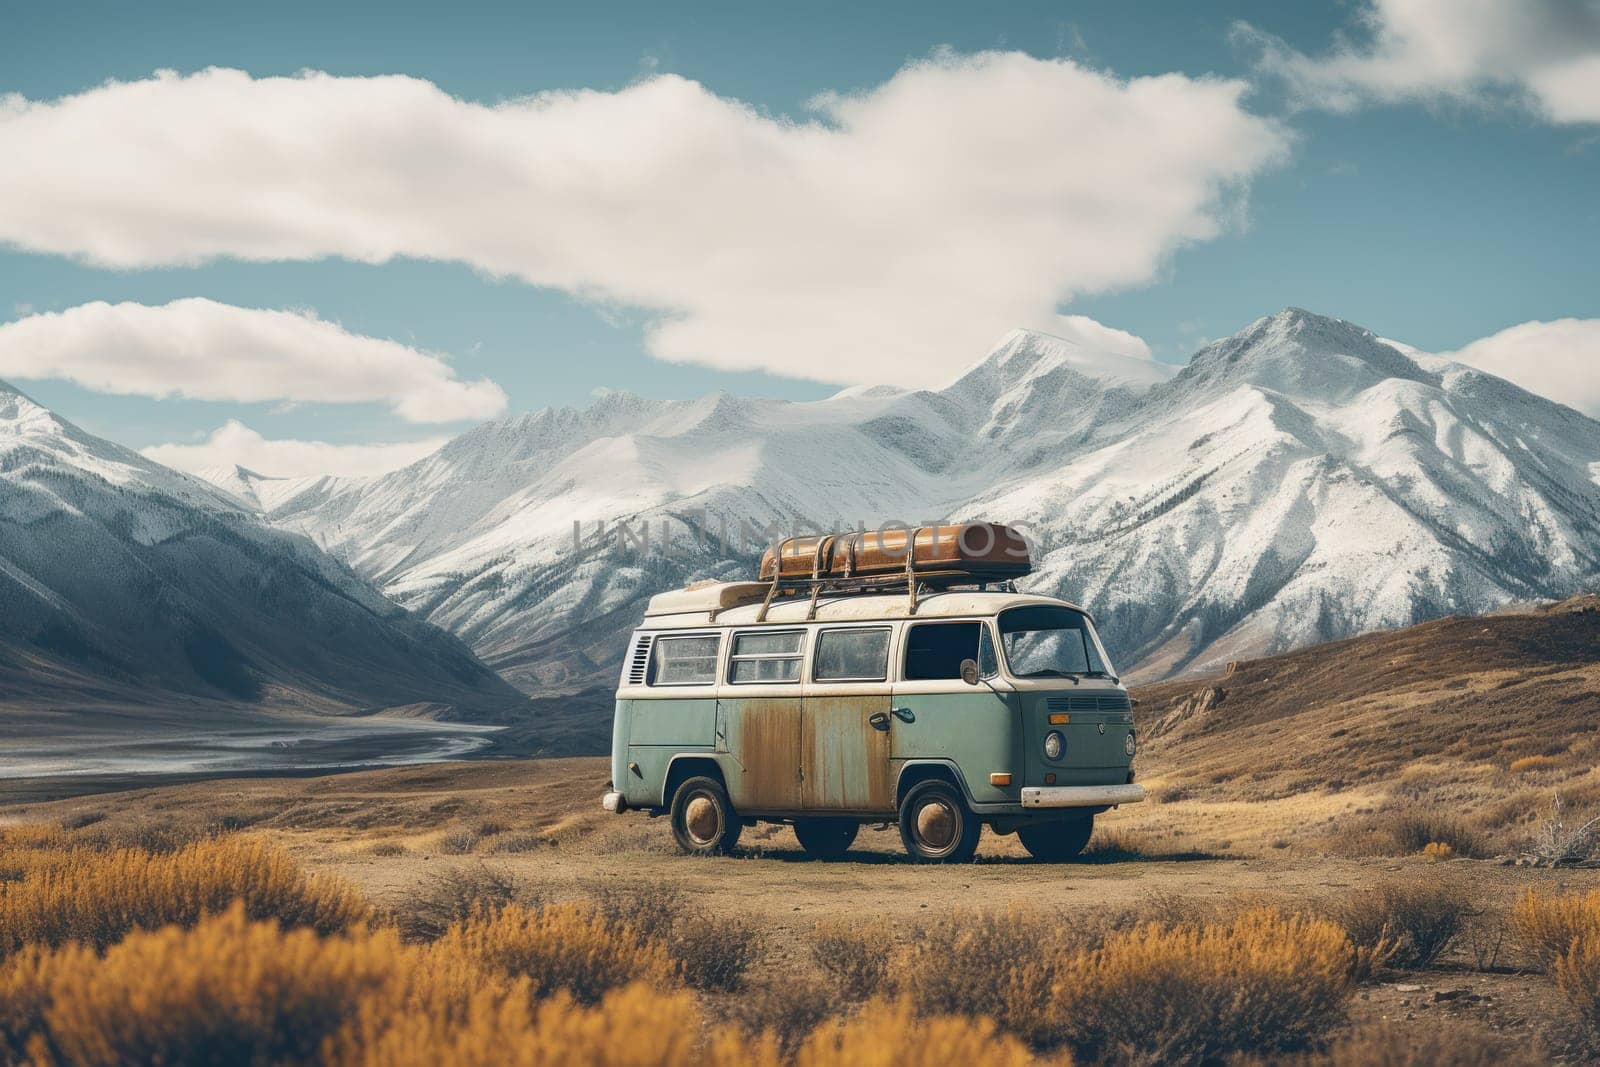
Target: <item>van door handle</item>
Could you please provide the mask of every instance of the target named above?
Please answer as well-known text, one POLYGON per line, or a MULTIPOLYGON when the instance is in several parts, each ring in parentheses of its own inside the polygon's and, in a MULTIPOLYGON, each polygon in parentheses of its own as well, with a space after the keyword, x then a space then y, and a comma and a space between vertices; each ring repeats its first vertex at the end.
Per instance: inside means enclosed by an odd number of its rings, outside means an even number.
POLYGON ((890 717, 888 713, 880 711, 869 715, 868 722, 873 728, 882 731, 888 731, 890 723, 890 717))
POLYGON ((912 709, 904 707, 897 707, 891 709, 892 714, 903 722, 910 723, 915 721, 915 715, 912 709))

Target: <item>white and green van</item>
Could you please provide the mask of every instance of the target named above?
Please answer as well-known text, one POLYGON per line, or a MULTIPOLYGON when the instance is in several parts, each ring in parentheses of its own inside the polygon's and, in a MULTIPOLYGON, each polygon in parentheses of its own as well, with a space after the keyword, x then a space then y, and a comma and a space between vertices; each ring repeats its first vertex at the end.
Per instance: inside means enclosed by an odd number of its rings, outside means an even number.
POLYGON ((1085 610, 1055 598, 984 588, 907 595, 878 592, 757 602, 733 583, 705 585, 655 596, 628 646, 615 706, 611 789, 602 800, 607 810, 670 814, 673 835, 686 853, 728 852, 744 827, 762 820, 790 824, 808 854, 833 858, 847 851, 862 824, 897 821, 905 849, 918 862, 962 862, 973 857, 983 825, 1002 835, 1015 832, 1032 856, 1049 862, 1070 859, 1087 845, 1096 813, 1145 797, 1130 768, 1137 746, 1130 701, 1085 610))

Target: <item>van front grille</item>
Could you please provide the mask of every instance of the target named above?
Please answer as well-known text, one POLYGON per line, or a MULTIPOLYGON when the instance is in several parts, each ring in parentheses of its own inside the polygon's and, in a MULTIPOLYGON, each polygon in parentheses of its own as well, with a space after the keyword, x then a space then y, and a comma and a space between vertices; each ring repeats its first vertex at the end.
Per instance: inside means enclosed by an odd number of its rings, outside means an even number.
POLYGON ((651 634, 641 634, 637 639, 632 655, 629 660, 624 684, 636 686, 646 684, 652 640, 651 634))
POLYGON ((1120 693, 1071 695, 1047 698, 1047 711, 1054 712, 1126 712, 1132 709, 1127 694, 1120 693))

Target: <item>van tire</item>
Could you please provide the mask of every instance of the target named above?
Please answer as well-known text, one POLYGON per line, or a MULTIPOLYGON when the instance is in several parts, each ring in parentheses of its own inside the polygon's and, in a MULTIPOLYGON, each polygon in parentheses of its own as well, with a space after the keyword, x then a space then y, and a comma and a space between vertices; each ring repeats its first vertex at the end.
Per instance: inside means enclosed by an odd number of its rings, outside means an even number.
POLYGON ((946 781, 935 779, 919 783, 910 789, 900 805, 899 824, 903 844, 908 855, 918 863, 965 863, 972 859, 976 851, 982 826, 967 807, 958 789, 946 781))
POLYGON ((829 860, 842 857, 856 838, 861 825, 854 820, 834 818, 797 819, 793 825, 795 835, 804 851, 814 859, 829 860))
POLYGON ((742 822, 734 810, 721 783, 712 777, 699 776, 686 779, 676 790, 671 802, 670 819, 673 834, 681 851, 694 855, 725 855, 732 851, 742 831, 742 822))
POLYGON ((1080 819, 1042 822, 1022 826, 1017 830, 1018 837, 1026 850, 1036 859, 1042 862, 1056 863, 1070 861, 1079 855, 1092 837, 1094 819, 1091 815, 1080 819))

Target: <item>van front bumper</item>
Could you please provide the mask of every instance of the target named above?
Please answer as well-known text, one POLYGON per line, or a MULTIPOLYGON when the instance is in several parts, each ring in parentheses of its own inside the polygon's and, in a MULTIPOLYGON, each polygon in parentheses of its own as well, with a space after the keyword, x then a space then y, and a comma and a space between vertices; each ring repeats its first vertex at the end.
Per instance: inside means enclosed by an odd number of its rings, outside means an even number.
POLYGON ((1105 807, 1141 802, 1146 796, 1145 787, 1137 784, 1116 784, 1112 785, 1032 787, 1025 787, 1020 791, 1023 809, 1039 809, 1105 807))
POLYGON ((626 802, 622 793, 618 791, 612 790, 604 794, 601 801, 603 809, 612 813, 620 813, 626 810, 626 802))

